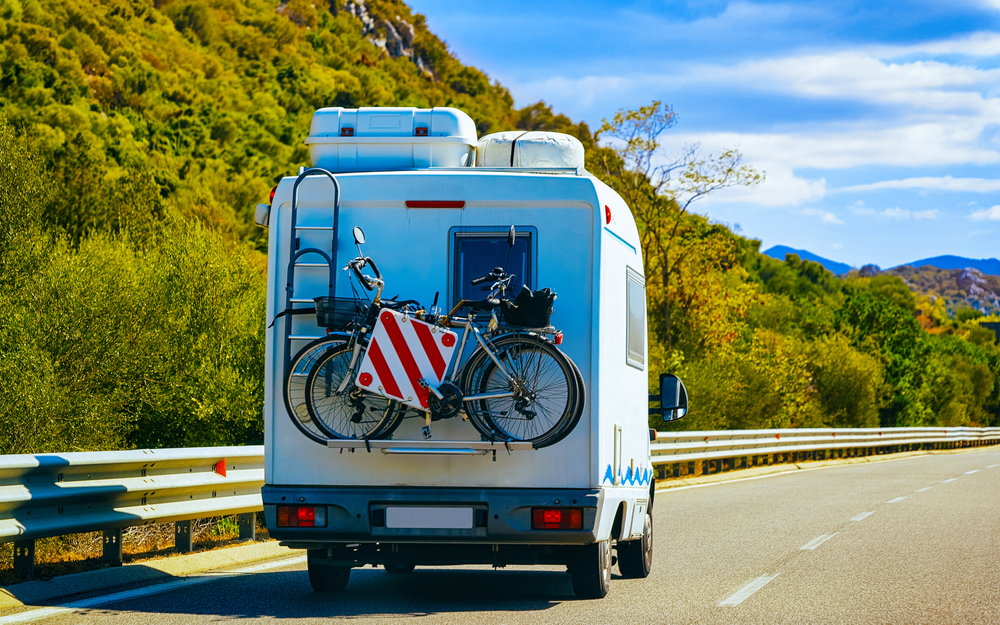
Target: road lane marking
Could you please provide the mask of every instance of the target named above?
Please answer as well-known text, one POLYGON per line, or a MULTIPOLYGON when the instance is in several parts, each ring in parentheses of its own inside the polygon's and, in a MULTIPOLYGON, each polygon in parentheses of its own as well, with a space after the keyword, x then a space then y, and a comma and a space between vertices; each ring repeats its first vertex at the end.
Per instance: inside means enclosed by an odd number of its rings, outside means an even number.
POLYGON ((765 575, 758 578, 725 600, 719 604, 720 607, 725 606, 736 606, 777 577, 777 573, 770 575, 765 575))
POLYGON ((10 625, 33 622, 59 615, 144 596, 153 595, 240 575, 259 572, 271 569, 303 563, 307 560, 305 555, 267 562, 235 570, 187 577, 173 581, 67 603, 63 605, 37 609, 6 616, 0 618, 0 625, 10 625))
POLYGON ((932 486, 930 486, 914 491, 918 493, 925 492, 933 488, 932 486))
POLYGON ((815 550, 819 546, 829 540, 833 538, 837 533, 833 533, 835 534, 823 535, 818 537, 809 543, 800 548, 800 550, 815 550))
POLYGON ((987 469, 994 468, 1000 465, 994 464, 993 465, 989 465, 986 467, 987 469))
POLYGON ((959 478, 955 477, 957 478, 951 478, 947 480, 945 480, 941 483, 947 483, 952 482, 957 480, 959 478))
POLYGON ((863 520, 874 513, 875 512, 864 512, 851 519, 851 521, 861 521, 863 520))
POLYGON ((887 502, 891 504, 900 502, 906 499, 908 497, 904 496, 902 496, 893 499, 887 502))
POLYGON ((973 470, 963 473, 966 475, 970 475, 979 472, 979 470, 973 470))

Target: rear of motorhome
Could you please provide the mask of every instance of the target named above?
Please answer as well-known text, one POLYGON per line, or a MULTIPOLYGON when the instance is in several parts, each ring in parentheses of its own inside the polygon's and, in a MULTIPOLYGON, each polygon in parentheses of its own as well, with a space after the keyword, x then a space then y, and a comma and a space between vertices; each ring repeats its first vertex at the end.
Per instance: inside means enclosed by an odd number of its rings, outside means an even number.
MULTIPOLYGON (((502 133, 478 139, 473 121, 457 109, 335 108, 316 111, 308 141, 314 167, 280 180, 269 204, 258 206, 257 223, 269 228, 265 424, 265 482, 263 498, 269 534, 291 548, 308 549, 309 580, 317 591, 336 591, 348 586, 351 568, 379 564, 392 573, 407 573, 419 566, 467 564, 566 564, 578 596, 601 597, 608 592, 613 553, 623 577, 646 577, 652 564, 652 510, 655 487, 650 446, 645 280, 638 232, 628 207, 615 192, 583 169, 583 149, 574 138, 552 133, 502 133), (518 330, 573 363, 579 408, 574 425, 550 443, 485 430, 468 416, 479 404, 459 397, 450 411, 433 412, 403 390, 392 394, 360 368, 375 342, 358 330, 364 315, 337 310, 346 329, 316 314, 327 301, 359 302, 358 311, 373 310, 364 280, 378 277, 383 302, 415 301, 397 318, 423 323, 446 344, 463 335, 447 318, 469 312, 459 304, 487 297, 476 279, 509 274, 529 293, 549 289, 556 294, 546 326, 518 330), (304 384, 320 384, 321 373, 308 376, 310 345, 358 352, 340 386, 327 382, 327 393, 350 392, 368 402, 373 396, 400 416, 389 433, 333 434, 289 394, 304 384), (359 271, 342 271, 355 258, 373 261, 359 271)), ((671 418, 683 415, 687 395, 673 376, 665 381, 671 398, 661 406, 671 418)), ((504 316, 480 309, 483 341, 504 335, 504 316)), ((445 383, 414 376, 412 387, 433 401, 446 391, 445 383)), ((464 339, 462 363, 474 360, 481 345, 474 336, 464 339)), ((532 395, 521 399, 520 412, 533 419, 532 395)))

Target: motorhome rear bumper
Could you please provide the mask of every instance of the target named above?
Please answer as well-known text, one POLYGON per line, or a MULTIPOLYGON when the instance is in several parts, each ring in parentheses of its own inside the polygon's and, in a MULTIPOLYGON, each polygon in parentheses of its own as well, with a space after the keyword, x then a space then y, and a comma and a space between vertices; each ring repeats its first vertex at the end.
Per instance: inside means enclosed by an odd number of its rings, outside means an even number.
POLYGON ((310 548, 331 543, 377 542, 396 543, 456 543, 570 545, 591 543, 597 540, 596 530, 599 526, 604 492, 599 489, 573 489, 361 488, 324 487, 265 486, 262 490, 265 515, 270 536, 292 547, 310 548), (409 508, 454 508, 471 511, 472 527, 451 529, 390 527, 392 513, 409 508), (582 528, 578 530, 532 530, 531 508, 582 508, 582 528), (325 508, 325 527, 278 527, 277 506, 321 506, 325 508))

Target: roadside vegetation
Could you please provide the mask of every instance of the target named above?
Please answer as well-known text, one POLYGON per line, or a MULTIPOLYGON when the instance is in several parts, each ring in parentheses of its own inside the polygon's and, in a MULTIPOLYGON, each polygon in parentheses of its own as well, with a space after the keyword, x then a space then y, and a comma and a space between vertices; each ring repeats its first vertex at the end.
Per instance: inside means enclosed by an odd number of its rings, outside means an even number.
POLYGON ((262 441, 265 232, 252 227, 252 208, 278 179, 309 161, 303 144, 313 110, 322 106, 456 106, 478 121, 480 134, 508 129, 551 130, 575 134, 587 147, 588 169, 625 196, 639 222, 647 267, 651 386, 661 371, 678 372, 689 386, 695 410, 670 428, 699 429, 1000 424, 1000 352, 981 318, 920 303, 896 276, 838 279, 819 265, 790 256, 782 262, 759 254, 759 244, 695 213, 697 200, 725 186, 758 184, 764 177, 734 151, 707 156, 692 148, 670 159, 658 143, 678 118, 660 102, 611 117, 596 131, 553 112, 544 102, 516 110, 507 91, 474 68, 463 66, 404 3, 395 0, 319 3, 246 0, 67 0, 0 0, 0 153, 0 454, 258 443, 262 441))

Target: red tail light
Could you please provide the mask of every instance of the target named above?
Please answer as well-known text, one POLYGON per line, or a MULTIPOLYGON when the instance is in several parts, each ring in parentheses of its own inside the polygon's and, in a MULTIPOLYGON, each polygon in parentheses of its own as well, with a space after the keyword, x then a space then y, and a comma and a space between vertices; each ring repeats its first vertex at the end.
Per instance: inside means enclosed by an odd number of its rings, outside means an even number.
POLYGON ((605 210, 606 224, 610 224, 611 220, 611 210, 609 206, 605 204, 605 210))
POLYGON ((324 506, 277 506, 277 527, 326 527, 326 522, 325 515, 326 509, 324 506))
POLYGON ((579 530, 583 528, 582 519, 582 508, 532 508, 532 529, 541 530, 579 530))
POLYGON ((277 189, 277 186, 273 186, 270 192, 269 199, 269 204, 273 204, 274 197, 277 189))

